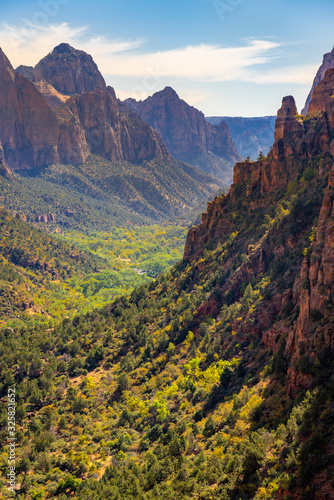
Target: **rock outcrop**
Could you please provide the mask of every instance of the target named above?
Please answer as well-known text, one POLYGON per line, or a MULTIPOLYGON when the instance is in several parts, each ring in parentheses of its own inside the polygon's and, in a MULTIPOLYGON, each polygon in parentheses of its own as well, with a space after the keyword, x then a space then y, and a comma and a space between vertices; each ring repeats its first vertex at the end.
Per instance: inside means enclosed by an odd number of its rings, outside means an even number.
POLYGON ((308 96, 306 101, 305 106, 302 111, 302 114, 305 115, 309 112, 310 112, 309 108, 313 95, 315 87, 316 87, 324 77, 328 69, 334 68, 334 47, 331 52, 327 53, 323 56, 323 61, 317 72, 316 76, 315 76, 311 90, 308 96))
POLYGON ((135 111, 159 133, 171 153, 177 158, 197 166, 209 173, 221 178, 225 176, 226 170, 231 168, 233 164, 241 159, 235 148, 228 126, 223 122, 216 126, 207 122, 202 112, 191 106, 181 99, 171 87, 166 88, 143 101, 136 101, 130 98, 124 102, 135 111), (225 161, 219 167, 215 166, 208 160, 206 165, 200 158, 210 152, 225 161))
POLYGON ((309 107, 309 114, 313 115, 317 113, 325 113, 327 122, 329 130, 334 130, 334 68, 332 69, 328 69, 320 83, 317 86, 313 94, 309 107))
POLYGON ((0 128, 0 139, 2 146, 4 159, 8 166, 14 169, 28 169, 54 163, 59 161, 58 150, 58 121, 56 115, 32 83, 20 74, 16 73, 4 53, 0 50, 0 113, 1 117, 0 128))
MULTIPOLYGON (((304 258, 299 254, 300 268, 296 267, 294 281, 288 288, 273 295, 270 302, 271 314, 263 310, 257 319, 258 330, 266 347, 278 351, 281 340, 285 338, 285 356, 288 361, 287 392, 294 398, 300 388, 309 388, 313 378, 299 369, 300 360, 305 355, 312 360, 317 350, 326 345, 334 349, 334 318, 329 315, 334 289, 334 169, 333 165, 334 147, 330 144, 334 128, 334 69, 329 69, 324 77, 314 90, 309 109, 311 115, 304 119, 298 116, 294 100, 291 96, 284 98, 276 120, 274 150, 260 161, 236 163, 234 171, 234 183, 227 195, 216 198, 208 204, 207 212, 202 215, 202 223, 188 232, 183 259, 198 263, 198 269, 202 270, 205 264, 203 257, 204 248, 212 248, 212 241, 223 241, 236 230, 231 213, 241 209, 249 211, 265 210, 280 192, 283 200, 290 199, 286 194, 288 186, 301 184, 304 190, 307 186, 301 177, 306 165, 315 164, 320 168, 317 172, 311 171, 317 191, 317 196, 295 209, 299 215, 294 222, 300 228, 285 234, 283 225, 278 241, 284 241, 283 245, 270 249, 265 234, 254 247, 249 247, 243 263, 237 268, 233 267, 233 262, 225 264, 224 273, 230 273, 230 278, 221 291, 221 297, 231 293, 236 296, 243 282, 248 282, 265 271, 269 261, 281 258, 298 244, 298 235, 314 224, 314 216, 318 217, 315 234, 311 239, 312 243, 304 258), (277 320, 284 317, 285 310, 295 310, 295 320, 293 325, 277 320), (310 220, 306 220, 304 211, 313 205, 318 207, 310 220), (322 187, 328 174, 328 184, 321 203, 322 187)), ((213 302, 210 306, 211 313, 216 306, 213 302)))
POLYGON ((83 51, 75 49, 65 42, 56 47, 33 68, 28 66, 18 66, 17 71, 30 80, 34 82, 38 82, 44 80, 53 86, 59 92, 65 95, 82 94, 86 92, 94 91, 98 88, 105 90, 106 86, 104 79, 97 67, 91 56, 83 51))
MULTIPOLYGON (((328 186, 325 192, 317 225, 316 236, 311 248, 311 254, 303 260, 300 277, 301 288, 299 299, 299 315, 294 329, 289 332, 285 351, 293 356, 293 361, 297 361, 306 343, 310 353, 316 346, 322 337, 325 345, 334 348, 334 327, 331 321, 326 321, 326 328, 314 330, 313 325, 315 320, 319 320, 326 312, 326 308, 332 299, 334 291, 334 226, 333 222, 334 210, 334 169, 329 173, 328 186)), ((293 364, 289 371, 291 380, 290 387, 291 392, 296 390, 295 371, 293 364)))

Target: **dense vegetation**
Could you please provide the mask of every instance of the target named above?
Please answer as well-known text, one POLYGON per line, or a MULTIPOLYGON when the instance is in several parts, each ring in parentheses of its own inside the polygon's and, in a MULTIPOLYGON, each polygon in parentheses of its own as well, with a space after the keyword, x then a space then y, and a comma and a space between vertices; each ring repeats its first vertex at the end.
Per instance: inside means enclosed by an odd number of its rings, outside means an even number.
MULTIPOLYGON (((257 206, 250 209, 243 184, 237 187, 234 198, 224 216, 232 231, 209 241, 197 261, 177 263, 168 273, 101 308, 48 326, 5 328, 0 332, 1 397, 5 396, 9 387, 15 384, 17 397, 18 479, 20 486, 15 498, 27 499, 54 498, 134 500, 196 499, 201 500, 271 499, 279 495, 292 499, 297 492, 300 498, 313 499, 318 493, 312 489, 312 479, 323 471, 333 474, 333 452, 334 399, 333 380, 326 376, 334 361, 330 350, 320 348, 312 362, 302 357, 300 370, 313 376, 310 391, 300 391, 297 398, 292 399, 285 388, 289 358, 284 352, 284 336, 272 349, 262 341, 268 325, 281 324, 288 332, 298 316, 297 306, 290 302, 281 310, 275 311, 275 298, 292 286, 311 245, 327 179, 325 174, 318 175, 318 167, 326 158, 318 157, 311 163, 300 161, 299 176, 286 190, 269 194, 253 193, 257 206), (258 252, 265 244, 266 252, 262 267, 254 264, 258 252)), ((127 244, 120 250, 117 231, 110 240, 90 237, 81 246, 103 258, 111 251, 132 259, 136 238, 131 231, 121 230, 127 244)), ((6 443, 6 413, 1 412, 1 443, 6 443)), ((2 446, 1 471, 6 472, 7 447, 2 446)), ((327 318, 313 314, 314 329, 319 328, 327 318)), ((68 241, 79 244, 79 237, 73 233, 68 241)), ((146 259, 139 251, 140 267, 146 259)), ((329 315, 333 304, 328 304, 329 315)))
POLYGON ((150 226, 123 228, 114 228, 105 233, 95 232, 89 236, 76 232, 67 233, 56 237, 49 235, 37 228, 13 217, 3 210, 0 210, 0 252, 1 256, 0 269, 0 284, 1 288, 0 307, 0 323, 9 322, 14 326, 21 321, 40 322, 47 322, 67 316, 71 317, 79 311, 84 312, 107 303, 118 296, 127 293, 143 283, 148 283, 160 273, 169 269, 171 265, 181 258, 187 228, 172 226, 150 226))

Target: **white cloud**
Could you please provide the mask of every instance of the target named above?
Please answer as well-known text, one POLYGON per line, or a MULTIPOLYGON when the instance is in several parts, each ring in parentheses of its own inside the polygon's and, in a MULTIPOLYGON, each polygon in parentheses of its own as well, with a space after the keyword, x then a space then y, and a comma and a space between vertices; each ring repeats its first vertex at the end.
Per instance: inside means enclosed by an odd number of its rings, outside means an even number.
POLYGON ((138 48, 143 42, 142 40, 113 40, 103 36, 91 36, 86 26, 75 28, 71 27, 66 23, 55 25, 51 24, 46 26, 36 25, 27 21, 18 26, 13 26, 6 23, 0 23, 0 45, 14 67, 23 64, 34 66, 35 64, 56 46, 63 42, 68 43, 91 54, 96 58, 108 56, 112 54, 128 51, 138 48))
POLYGON ((310 84, 313 80, 319 66, 317 65, 309 65, 311 66, 292 67, 288 67, 280 68, 266 72, 251 72, 246 76, 246 81, 263 84, 278 83, 305 84, 310 84))
POLYGON ((136 77, 143 76, 149 72, 153 72, 163 77, 179 77, 204 81, 228 81, 242 79, 245 75, 245 69, 252 66, 270 62, 274 56, 274 52, 280 45, 274 42, 262 40, 252 40, 240 47, 223 47, 203 44, 159 52, 128 54, 113 54, 105 58, 100 58, 99 63, 103 72, 109 74, 136 77))
MULTIPOLYGON (((131 93, 118 90, 118 95, 143 99, 162 87, 164 82, 168 83, 168 79, 177 78, 203 82, 243 81, 257 83, 276 83, 309 84, 312 80, 316 70, 315 66, 295 66, 288 68, 272 69, 269 63, 276 61, 283 55, 277 51, 283 44, 270 40, 249 39, 234 47, 227 47, 203 44, 178 48, 169 50, 144 53, 142 39, 128 40, 114 40, 104 36, 91 35, 87 26, 73 27, 66 23, 58 24, 40 25, 25 21, 19 26, 13 26, 6 23, 0 23, 0 45, 15 67, 21 64, 34 65, 57 45, 62 42, 66 42, 91 54, 104 75, 109 75, 109 82, 114 77, 122 77, 133 78, 137 82, 131 93)), ((194 94, 185 96, 191 102, 195 104, 205 99, 204 95, 194 94)))

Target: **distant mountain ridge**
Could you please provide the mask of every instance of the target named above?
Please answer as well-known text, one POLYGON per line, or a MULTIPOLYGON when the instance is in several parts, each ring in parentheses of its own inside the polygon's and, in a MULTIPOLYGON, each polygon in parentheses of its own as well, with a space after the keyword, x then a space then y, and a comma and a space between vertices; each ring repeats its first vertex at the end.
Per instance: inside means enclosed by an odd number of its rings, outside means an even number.
POLYGON ((143 101, 137 101, 133 98, 123 101, 136 112, 160 134, 169 150, 175 157, 199 167, 206 172, 219 178, 229 184, 232 178, 232 169, 235 162, 241 159, 235 148, 228 126, 223 122, 216 126, 207 122, 202 112, 189 105, 170 87, 166 87, 164 90, 157 92, 143 101))
POLYGON ((220 117, 207 117, 206 120, 214 125, 218 125, 222 121, 227 123, 237 150, 239 154, 245 158, 249 156, 252 160, 256 160, 261 150, 266 156, 274 142, 274 132, 276 116, 252 117, 229 117, 224 116, 220 117))

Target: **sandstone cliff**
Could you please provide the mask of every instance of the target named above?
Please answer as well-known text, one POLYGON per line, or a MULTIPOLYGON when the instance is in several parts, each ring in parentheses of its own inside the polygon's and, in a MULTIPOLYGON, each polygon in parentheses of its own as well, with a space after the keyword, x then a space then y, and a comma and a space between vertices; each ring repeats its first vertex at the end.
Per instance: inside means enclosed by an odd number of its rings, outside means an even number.
MULTIPOLYGON (((21 74, 15 72, 5 55, 1 52, 0 61, 0 107, 2 119, 0 126, 0 145, 5 162, 12 168, 17 170, 37 168, 60 162, 67 164, 79 164, 85 161, 89 154, 93 153, 112 161, 117 160, 140 161, 155 158, 170 158, 169 153, 160 136, 138 115, 127 107, 118 102, 112 87, 97 89, 70 97, 62 94, 44 80, 37 80, 34 84, 21 74), (57 111, 52 110, 49 104, 57 111)), ((82 64, 81 71, 90 73, 85 66, 84 61, 90 62, 91 57, 62 45, 53 50, 52 55, 66 55, 65 59, 60 61, 72 64, 73 57, 82 64)), ((62 66, 58 58, 52 57, 56 74, 67 75, 66 65, 62 66)), ((100 82, 94 77, 89 83, 83 78, 83 90, 100 82)), ((29 68, 21 68, 21 72, 30 76, 29 68)))
POLYGON ((15 72, 8 59, 0 49, 0 112, 1 116, 0 131, 0 137, 5 161, 13 169, 27 169, 53 163, 59 161, 58 150, 58 122, 55 114, 32 83, 21 75, 15 72))
MULTIPOLYGON (((257 324, 256 331, 268 349, 278 350, 284 338, 284 353, 287 366, 286 391, 294 398, 300 388, 310 388, 313 379, 306 369, 300 370, 301 359, 306 357, 312 361, 324 345, 334 348, 334 332, 331 309, 334 286, 334 173, 333 162, 334 150, 331 140, 334 129, 333 115, 334 70, 330 69, 315 89, 310 105, 310 116, 304 120, 298 115, 294 100, 291 96, 285 97, 276 119, 275 140, 272 152, 260 161, 236 163, 234 170, 234 183, 227 195, 216 198, 208 204, 207 212, 203 214, 201 224, 189 230, 185 247, 184 260, 190 260, 202 272, 206 265, 205 252, 222 242, 224 250, 227 238, 235 237, 235 252, 225 263, 222 272, 226 276, 219 294, 212 296, 200 307, 203 315, 220 311, 216 302, 232 295, 235 300, 242 295, 242 284, 269 276, 282 265, 282 281, 276 273, 279 286, 274 282, 270 289, 270 299, 260 307, 252 324, 257 324), (267 222, 263 223, 263 229, 258 229, 259 239, 252 241, 252 235, 247 230, 247 224, 251 224, 252 215, 267 213, 267 222), (246 250, 241 262, 237 256, 247 241, 251 243, 246 250), (281 207, 273 213, 273 206, 280 203, 281 207), (285 320, 288 311, 293 319, 285 320)), ((233 331, 247 332, 252 327, 247 326, 247 318, 241 316, 232 326, 233 331)))

